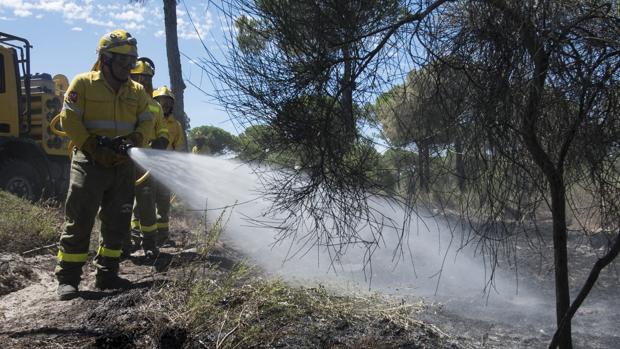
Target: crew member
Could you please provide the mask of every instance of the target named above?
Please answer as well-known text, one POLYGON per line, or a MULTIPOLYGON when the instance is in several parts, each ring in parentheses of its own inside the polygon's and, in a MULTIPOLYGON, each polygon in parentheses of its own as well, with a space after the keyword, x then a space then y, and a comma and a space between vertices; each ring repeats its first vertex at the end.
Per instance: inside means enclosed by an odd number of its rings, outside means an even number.
MULTIPOLYGON (((162 86, 154 91, 153 97, 161 106, 164 114, 164 118, 169 134, 169 143, 166 149, 176 151, 184 151, 184 132, 181 124, 177 121, 172 113, 175 99, 173 92, 166 86, 162 86)), ((163 246, 167 244, 174 244, 169 237, 169 226, 170 196, 170 191, 160 183, 157 188, 156 193, 157 215, 158 241, 158 246, 163 246)))
POLYGON ((153 116, 148 107, 149 98, 143 86, 128 79, 131 69, 135 66, 137 57, 137 41, 126 30, 116 30, 104 35, 97 46, 98 58, 92 70, 76 76, 65 93, 63 108, 60 115, 61 125, 75 146, 72 157, 70 184, 65 207, 65 225, 59 244, 58 261, 55 272, 58 283, 57 293, 60 300, 68 300, 77 296, 83 266, 87 260, 91 231, 98 212, 101 223, 101 241, 94 262, 97 269, 95 287, 101 289, 127 288, 131 282, 118 276, 120 255, 124 236, 130 223, 134 191, 134 166, 127 155, 110 145, 122 143, 123 147, 130 146, 142 146, 144 137, 153 130, 153 116))
POLYGON ((201 133, 197 133, 194 139, 196 144, 195 145, 192 149, 191 152, 194 154, 205 155, 209 154, 209 150, 207 145, 206 144, 206 137, 201 133))
MULTIPOLYGON (((137 241, 141 241, 141 245, 147 259, 152 259, 158 255, 157 243, 158 233, 156 206, 156 192, 157 186, 155 181, 149 176, 146 180, 136 184, 136 196, 131 224, 132 235, 138 235, 137 241)), ((154 127, 146 137, 146 144, 154 149, 167 149, 169 134, 160 104, 151 97, 149 99, 149 110, 154 114, 154 127)), ((139 57, 135 67, 131 72, 131 79, 143 85, 149 96, 153 93, 152 79, 155 73, 155 67, 153 61, 145 57, 139 57)), ((123 251, 124 256, 128 256, 131 251, 131 236, 128 234, 123 251)), ((137 168, 137 177, 142 177, 146 171, 137 168)))

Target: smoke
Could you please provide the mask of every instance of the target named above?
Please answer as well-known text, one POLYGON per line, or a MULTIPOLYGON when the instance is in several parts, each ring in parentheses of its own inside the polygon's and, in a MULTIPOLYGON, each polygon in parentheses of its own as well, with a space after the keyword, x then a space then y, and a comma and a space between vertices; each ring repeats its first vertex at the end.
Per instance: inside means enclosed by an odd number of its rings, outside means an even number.
POLYGON ((224 208, 233 208, 223 236, 245 254, 267 271, 293 282, 317 281, 330 283, 337 282, 355 287, 372 289, 391 294, 433 297, 444 302, 458 302, 461 309, 470 313, 475 310, 479 317, 497 318, 500 314, 506 320, 506 308, 514 309, 514 318, 540 313, 551 308, 539 306, 544 302, 523 284, 519 284, 518 295, 514 272, 496 272, 492 287, 488 286, 489 272, 481 258, 468 248, 460 249, 460 237, 462 232, 435 218, 411 217, 408 225, 403 209, 378 199, 372 201, 371 206, 399 225, 385 226, 381 245, 373 252, 371 264, 364 264, 365 248, 352 245, 345 255, 334 264, 327 250, 315 247, 308 249, 297 241, 275 241, 276 230, 257 226, 255 220, 277 221, 279 217, 265 216, 271 204, 260 196, 261 184, 257 176, 249 166, 235 161, 184 153, 175 153, 146 149, 133 149, 130 155, 139 165, 150 170, 153 177, 167 186, 187 205, 201 214, 207 209, 207 219, 213 221, 224 208), (406 243, 398 250, 399 235, 404 233, 406 243))

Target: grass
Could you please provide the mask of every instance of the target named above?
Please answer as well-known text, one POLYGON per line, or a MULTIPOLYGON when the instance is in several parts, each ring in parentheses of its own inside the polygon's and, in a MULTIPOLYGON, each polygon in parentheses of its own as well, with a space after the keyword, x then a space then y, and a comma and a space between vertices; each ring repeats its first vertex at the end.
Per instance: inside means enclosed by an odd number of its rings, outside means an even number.
POLYGON ((0 252, 8 252, 19 253, 54 243, 58 240, 63 220, 61 210, 55 207, 49 202, 40 202, 33 204, 27 200, 22 199, 4 191, 0 191, 0 230, 0 252))
POLYGON ((208 223, 205 216, 193 218, 182 216, 183 226, 191 227, 192 236, 187 242, 200 257, 176 272, 176 277, 155 289, 148 309, 158 309, 156 314, 166 314, 166 327, 185 328, 191 341, 198 347, 223 349, 242 348, 271 348, 278 347, 301 348, 394 348, 405 347, 428 348, 451 348, 452 339, 433 326, 416 320, 416 314, 426 308, 422 303, 409 303, 373 293, 353 294, 320 285, 304 286, 292 286, 280 279, 269 278, 258 268, 234 258, 231 263, 221 264, 221 258, 230 255, 226 246, 219 241, 230 213, 224 212, 208 223))
POLYGON ((278 279, 267 279, 257 276, 258 272, 245 264, 240 263, 220 279, 203 280, 194 284, 189 292, 185 313, 188 325, 195 337, 207 347, 221 348, 274 347, 291 347, 310 348, 319 347, 342 348, 378 348, 397 347, 415 338, 414 333, 432 333, 432 337, 441 342, 448 338, 439 330, 416 320, 414 315, 424 307, 421 303, 416 304, 396 303, 376 294, 365 297, 357 295, 341 295, 331 292, 321 285, 314 287, 293 287, 278 279))

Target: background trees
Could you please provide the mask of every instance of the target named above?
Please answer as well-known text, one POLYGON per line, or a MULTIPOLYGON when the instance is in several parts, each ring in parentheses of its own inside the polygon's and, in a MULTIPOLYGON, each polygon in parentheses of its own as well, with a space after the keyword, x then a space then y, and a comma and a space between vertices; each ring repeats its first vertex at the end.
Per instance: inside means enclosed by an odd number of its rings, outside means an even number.
POLYGON ((550 346, 571 347, 570 319, 580 298, 571 307, 567 252, 567 212, 580 219, 581 231, 590 233, 592 225, 610 234, 610 244, 583 290, 587 291, 598 272, 619 253, 618 228, 620 199, 618 85, 620 18, 615 4, 605 0, 512 2, 500 0, 476 1, 337 1, 235 0, 226 10, 239 35, 231 37, 228 63, 210 62, 202 67, 227 85, 217 96, 240 124, 268 126, 269 132, 262 146, 272 153, 293 154, 303 171, 284 171, 267 185, 267 193, 274 201, 273 209, 288 216, 281 234, 333 249, 336 257, 352 242, 373 248, 382 239, 381 217, 367 205, 373 194, 389 197, 414 210, 448 207, 472 225, 474 235, 461 241, 473 242, 490 257, 492 269, 503 252, 509 255, 517 235, 531 236, 537 230, 536 217, 543 210, 551 213, 556 288, 558 333, 550 346), (371 169, 387 165, 383 170, 396 176, 400 184, 404 168, 417 179, 404 190, 384 190, 391 185, 371 169), (378 125, 392 151, 379 160, 372 144, 378 141, 371 130, 378 125), (589 194, 588 205, 572 199, 576 187, 589 194), (369 223, 373 226, 371 237, 358 235, 358 226, 369 223), (300 233, 301 221, 310 221, 309 228, 300 233), (401 157, 402 151, 416 154, 401 157))
POLYGON ((222 129, 214 126, 203 125, 191 129, 188 133, 188 143, 190 150, 195 144, 195 138, 199 135, 205 137, 205 143, 208 148, 210 154, 217 155, 238 150, 238 141, 237 137, 222 129))

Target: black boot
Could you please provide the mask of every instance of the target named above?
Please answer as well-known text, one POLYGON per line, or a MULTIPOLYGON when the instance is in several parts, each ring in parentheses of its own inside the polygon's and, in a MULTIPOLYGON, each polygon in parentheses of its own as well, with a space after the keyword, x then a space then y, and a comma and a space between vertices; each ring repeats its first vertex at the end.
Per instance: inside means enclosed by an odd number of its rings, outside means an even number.
POLYGON ((131 283, 129 280, 122 278, 115 274, 100 273, 96 275, 95 287, 101 290, 112 289, 126 289, 131 287, 131 283))
POLYGON ((159 249, 156 247, 151 247, 153 248, 145 249, 144 250, 145 260, 148 262, 155 262, 159 255, 159 249))
POLYGON ((73 284, 62 282, 59 281, 58 286, 56 291, 58 300, 64 301, 69 300, 76 298, 79 294, 78 290, 78 286, 77 284, 73 284))

